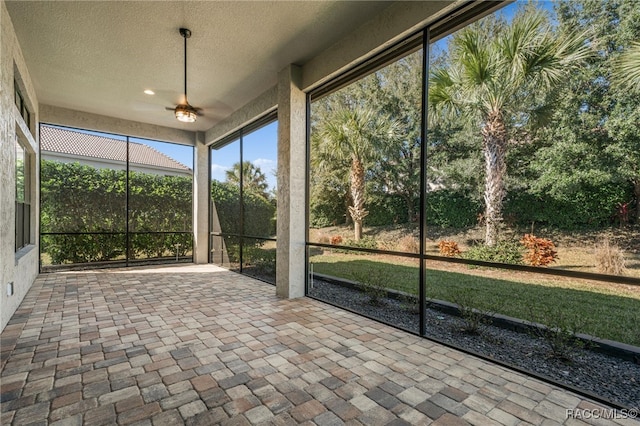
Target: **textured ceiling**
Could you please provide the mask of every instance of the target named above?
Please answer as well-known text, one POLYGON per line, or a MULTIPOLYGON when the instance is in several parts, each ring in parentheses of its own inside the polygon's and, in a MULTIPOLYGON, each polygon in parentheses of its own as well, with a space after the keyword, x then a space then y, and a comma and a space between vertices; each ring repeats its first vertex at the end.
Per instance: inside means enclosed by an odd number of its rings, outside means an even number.
POLYGON ((343 1, 235 1, 229 2, 205 1, 6 1, 40 103, 163 126, 204 131, 276 83, 278 71, 290 63, 303 64, 391 4, 387 2, 343 1), (179 123, 165 107, 172 107, 182 99, 183 83, 183 39, 178 32, 179 27, 191 28, 193 35, 188 41, 188 92, 190 104, 204 109, 205 115, 192 124, 179 123), (144 95, 145 88, 155 90, 156 96, 144 95))

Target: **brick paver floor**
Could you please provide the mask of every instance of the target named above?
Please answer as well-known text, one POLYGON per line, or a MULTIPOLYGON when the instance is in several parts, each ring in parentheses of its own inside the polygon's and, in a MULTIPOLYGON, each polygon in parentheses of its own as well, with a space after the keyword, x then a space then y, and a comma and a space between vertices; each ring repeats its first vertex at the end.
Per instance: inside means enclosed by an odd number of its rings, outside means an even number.
POLYGON ((276 298, 274 287, 210 265, 41 274, 2 334, 1 423, 24 426, 31 424, 70 425, 211 425, 286 424, 348 425, 530 425, 637 424, 630 420, 566 419, 567 411, 607 409, 569 392, 446 347, 310 299, 284 300, 276 298))

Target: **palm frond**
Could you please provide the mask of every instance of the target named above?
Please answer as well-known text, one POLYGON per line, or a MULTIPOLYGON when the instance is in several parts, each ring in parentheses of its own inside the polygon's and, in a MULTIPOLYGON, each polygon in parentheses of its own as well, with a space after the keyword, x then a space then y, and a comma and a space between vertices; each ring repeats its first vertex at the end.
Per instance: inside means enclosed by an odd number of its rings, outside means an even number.
POLYGON ((613 76, 616 82, 620 87, 635 91, 640 93, 640 42, 632 42, 627 50, 614 61, 614 67, 613 76))
POLYGON ((402 123, 383 114, 373 108, 365 106, 345 106, 336 109, 319 124, 316 133, 311 137, 318 154, 318 165, 324 160, 343 161, 354 159, 364 161, 381 155, 389 144, 385 143, 398 137, 402 123))

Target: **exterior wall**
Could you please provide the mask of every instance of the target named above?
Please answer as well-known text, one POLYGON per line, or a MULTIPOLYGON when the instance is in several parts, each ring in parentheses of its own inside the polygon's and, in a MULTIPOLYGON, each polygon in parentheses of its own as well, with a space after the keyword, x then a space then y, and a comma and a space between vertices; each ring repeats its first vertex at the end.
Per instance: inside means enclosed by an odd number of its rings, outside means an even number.
POLYGON ((209 149, 204 143, 204 132, 197 132, 196 146, 194 150, 194 163, 193 186, 194 190, 193 201, 193 214, 194 246, 193 252, 194 256, 194 263, 201 264, 208 263, 209 259, 209 166, 209 149))
POLYGON ((4 329, 38 275, 39 263, 38 237, 39 233, 39 195, 37 190, 39 178, 39 153, 37 137, 32 135, 31 131, 37 129, 38 117, 38 105, 33 87, 5 4, 2 0, 0 4, 0 331, 4 329), (31 214, 31 244, 15 253, 15 137, 17 130, 24 135, 24 142, 31 158, 31 179, 30 192, 31 214), (14 64, 18 70, 22 83, 22 94, 32 114, 32 130, 26 127, 14 102, 14 64), (8 283, 13 283, 13 295, 9 296, 7 292, 8 283))
POLYGON ((300 89, 301 77, 301 68, 291 65, 280 72, 278 78, 278 100, 280 107, 278 113, 278 159, 277 182, 278 194, 277 231, 276 282, 276 292, 279 297, 288 298, 303 297, 305 293, 306 207, 306 94, 300 89))

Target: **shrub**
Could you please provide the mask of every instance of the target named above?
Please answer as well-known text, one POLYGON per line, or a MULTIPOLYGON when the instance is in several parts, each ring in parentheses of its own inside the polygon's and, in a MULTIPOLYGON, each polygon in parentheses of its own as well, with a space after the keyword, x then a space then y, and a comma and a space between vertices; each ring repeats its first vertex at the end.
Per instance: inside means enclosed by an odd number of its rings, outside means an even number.
POLYGON ((574 230, 597 227, 608 224, 617 210, 616 206, 632 197, 632 189, 629 185, 610 182, 597 185, 580 184, 576 187, 567 188, 555 196, 550 193, 548 188, 526 191, 512 191, 507 193, 504 204, 504 217, 515 217, 518 225, 525 226, 529 225, 533 222, 543 226, 566 230, 574 230))
POLYGON ((377 241, 374 237, 365 236, 358 241, 349 238, 345 240, 344 245, 351 247, 359 248, 376 249, 378 246, 377 241))
MULTIPOLYGON (((369 213, 365 219, 367 226, 379 226, 397 223, 404 223, 408 222, 412 219, 408 217, 406 201, 397 195, 385 193, 381 194, 372 191, 365 204, 369 213)), ((416 199, 413 205, 418 205, 418 199, 416 199)))
POLYGON ((383 276, 366 274, 363 272, 354 272, 354 277, 358 284, 359 289, 367 296, 366 303, 376 307, 384 306, 386 303, 387 294, 386 283, 386 278, 383 276))
POLYGON ((427 224, 445 228, 446 227, 461 228, 475 225, 477 221, 477 215, 482 209, 480 204, 471 199, 465 194, 458 191, 441 189, 434 191, 428 193, 426 199, 426 220, 427 224))
POLYGON ((264 279, 270 282, 275 282, 276 262, 276 248, 264 248, 261 246, 245 246, 243 250, 243 266, 248 274, 254 276, 264 279))
POLYGON ((135 258, 156 258, 180 256, 184 256, 187 252, 191 251, 193 242, 191 234, 144 234, 132 234, 130 237, 130 242, 133 254, 135 258))
POLYGON ((92 234, 67 234, 43 235, 41 248, 42 252, 50 255, 52 265, 70 263, 82 263, 114 260, 124 255, 126 246, 125 233, 112 235, 92 234))
POLYGON ((345 201, 345 195, 346 187, 341 187, 343 184, 333 181, 337 178, 329 175, 328 179, 332 182, 316 182, 312 174, 309 190, 310 191, 309 200, 309 226, 317 228, 321 228, 329 226, 334 226, 338 224, 345 224, 345 220, 348 216, 345 201))
POLYGON ((362 283, 362 289, 368 297, 368 303, 373 306, 378 307, 386 305, 386 301, 387 293, 386 287, 380 283, 375 281, 373 282, 368 282, 362 283))
POLYGON ((410 235, 406 235, 399 240, 396 246, 396 250, 398 251, 412 253, 419 253, 420 248, 420 244, 418 239, 410 235))
POLYGON ((535 312, 532 309, 530 314, 534 321, 544 326, 538 327, 530 323, 533 335, 542 339, 547 345, 550 351, 550 356, 565 362, 572 362, 575 353, 586 346, 586 342, 577 337, 576 334, 583 332, 587 324, 587 320, 579 315, 567 313, 563 307, 557 305, 555 306, 549 306, 535 312))
POLYGON ((462 253, 459 248, 457 242, 448 240, 441 240, 438 244, 440 255, 447 257, 453 257, 461 254, 462 253))
POLYGON ((413 295, 409 294, 401 294, 400 297, 401 308, 407 312, 413 314, 420 314, 420 307, 419 298, 413 295))
POLYGON ((330 244, 331 242, 331 238, 326 233, 322 232, 320 232, 317 237, 317 239, 318 243, 325 244, 330 244))
POLYGON ((523 246, 517 241, 502 241, 493 246, 489 246, 482 244, 477 244, 468 249, 464 254, 464 258, 472 260, 513 264, 523 264, 523 254, 522 256, 523 246))
POLYGON ((330 244, 334 245, 338 245, 342 243, 343 241, 343 239, 341 235, 335 235, 330 238, 330 244))
POLYGON ((381 250, 390 251, 397 250, 398 248, 398 243, 394 240, 388 240, 384 239, 386 240, 377 240, 377 248, 381 250))
POLYGON ((546 266, 557 259, 557 254, 554 243, 550 240, 536 237, 532 234, 525 234, 521 242, 528 251, 524 255, 524 261, 532 266, 546 266))
POLYGON ((625 260, 623 252, 617 245, 611 245, 609 238, 605 237, 595 248, 596 267, 599 272, 608 274, 621 275, 625 273, 625 260))
MULTIPOLYGON (((235 185, 227 183, 221 183, 215 180, 211 182, 211 195, 216 214, 220 224, 221 231, 225 233, 234 234, 240 234, 240 218, 237 216, 240 208, 240 197, 239 188, 235 185)), ((272 219, 276 211, 275 206, 262 196, 246 190, 243 194, 244 204, 244 235, 267 236, 273 235, 275 232, 272 219)))
POLYGON ((467 287, 454 291, 452 298, 453 302, 457 304, 462 321, 461 331, 465 333, 475 335, 482 334, 491 323, 492 318, 499 309, 499 307, 495 306, 473 293, 473 290, 467 287))

